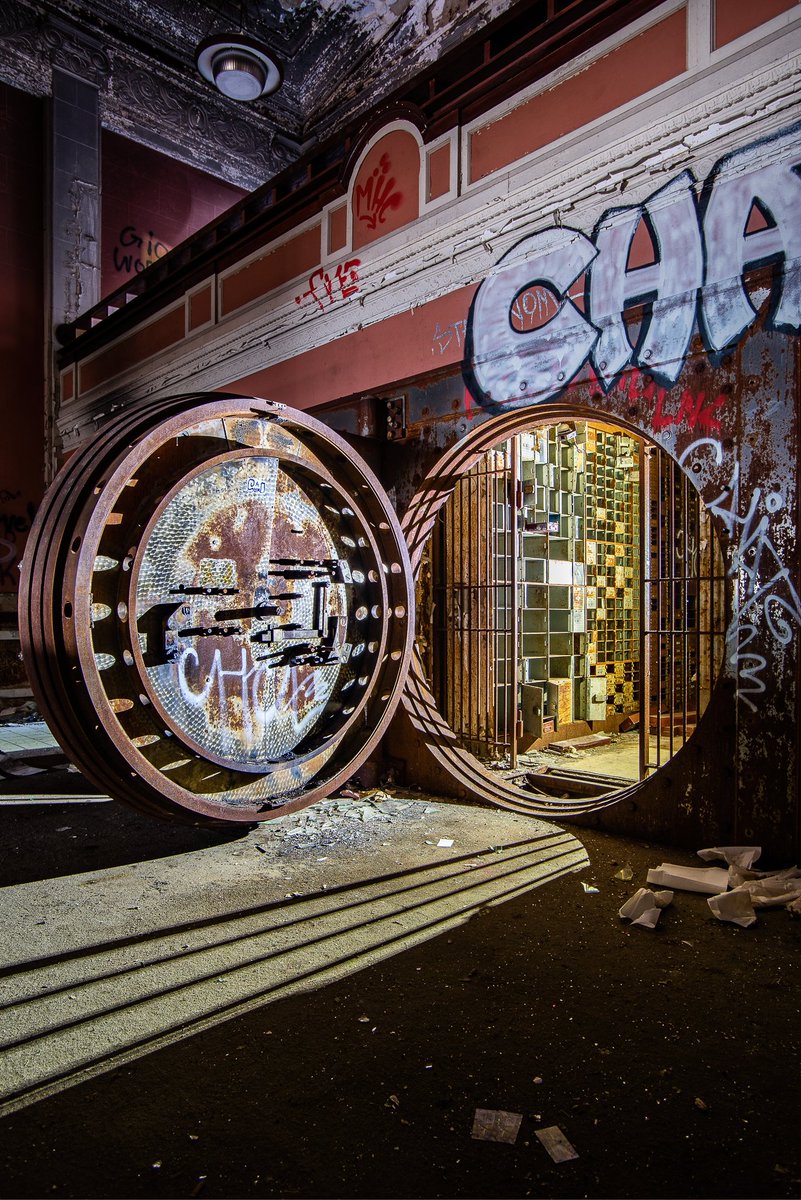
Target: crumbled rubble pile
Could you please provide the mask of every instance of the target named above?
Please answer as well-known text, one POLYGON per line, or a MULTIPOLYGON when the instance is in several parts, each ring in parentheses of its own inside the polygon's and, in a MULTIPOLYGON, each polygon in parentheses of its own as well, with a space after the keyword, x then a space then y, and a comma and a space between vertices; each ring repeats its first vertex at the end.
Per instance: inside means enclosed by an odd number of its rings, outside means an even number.
POLYGON ((335 797, 321 801, 298 813, 279 818, 271 824, 271 829, 279 843, 276 853, 280 856, 289 856, 301 851, 305 854, 311 848, 324 848, 344 845, 355 848, 377 840, 384 840, 389 832, 387 827, 393 823, 423 820, 439 811, 439 806, 404 795, 394 794, 381 790, 360 793, 349 789, 335 797))
POLYGON ((42 721, 35 700, 28 698, 12 698, 0 696, 0 722, 7 723, 30 723, 42 721))

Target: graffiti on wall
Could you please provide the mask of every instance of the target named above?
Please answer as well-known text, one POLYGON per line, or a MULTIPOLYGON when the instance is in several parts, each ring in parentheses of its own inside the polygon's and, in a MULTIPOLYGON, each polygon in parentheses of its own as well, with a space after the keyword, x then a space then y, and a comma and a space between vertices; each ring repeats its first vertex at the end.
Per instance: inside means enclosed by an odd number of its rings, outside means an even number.
POLYGON ((541 403, 558 397, 583 368, 589 367, 603 393, 621 382, 635 400, 639 421, 658 438, 696 439, 678 456, 682 466, 710 452, 721 488, 709 479, 703 495, 708 509, 728 534, 728 572, 733 584, 733 615, 727 634, 727 662, 737 682, 737 697, 752 711, 766 688, 769 647, 786 648, 801 630, 801 603, 783 547, 794 543, 788 511, 795 501, 783 487, 756 486, 746 495, 736 446, 726 467, 720 433, 730 400, 725 390, 714 394, 674 388, 687 359, 693 335, 699 333, 707 353, 715 356, 738 344, 755 322, 767 298, 766 329, 790 334, 801 330, 801 122, 797 125, 721 157, 699 187, 691 171, 684 170, 638 205, 607 209, 589 237, 576 228, 552 227, 526 237, 504 256, 478 289, 468 317, 465 357, 465 380, 478 403, 494 409, 541 403), (645 222, 655 252, 651 264, 634 268, 629 264, 639 223, 645 222), (749 293, 745 272, 768 264, 774 268, 768 291, 749 293), (551 298, 544 311, 522 301, 527 294, 545 290, 551 298), (536 319, 525 327, 517 317, 528 308, 536 319), (625 313, 642 305, 630 327, 625 313))
POLYGON ((169 246, 157 239, 152 230, 145 235, 138 233, 134 226, 128 224, 120 231, 117 243, 113 248, 113 262, 115 271, 128 275, 141 272, 152 263, 165 256, 170 250, 169 246))
POLYGON ((638 205, 607 209, 590 237, 574 227, 550 227, 526 237, 508 252, 479 287, 469 313, 465 365, 467 382, 477 401, 486 406, 540 403, 556 397, 588 362, 603 389, 608 391, 631 365, 647 369, 659 383, 668 388, 679 378, 696 328, 711 354, 736 344, 758 317, 744 279, 747 269, 775 262, 768 328, 797 333, 801 321, 801 123, 720 158, 700 188, 689 169, 682 172, 638 205), (552 313, 545 322, 529 328, 514 320, 515 306, 535 286, 552 294, 552 313), (633 269, 628 264, 639 222, 645 221, 656 252, 653 264, 633 269), (634 345, 630 339, 625 313, 637 304, 646 306, 634 345), (584 278, 581 308, 575 301, 577 282, 584 278))
POLYGON ((466 320, 461 319, 443 327, 437 321, 432 338, 432 355, 438 351, 440 355, 444 354, 451 344, 455 341, 457 348, 461 348, 465 339, 466 320))
POLYGON ((295 304, 300 305, 307 301, 316 305, 320 311, 324 311, 340 299, 344 300, 360 292, 359 269, 362 263, 358 257, 337 265, 333 275, 320 267, 309 276, 307 290, 295 297, 295 304))
POLYGON ((620 382, 621 394, 628 401, 630 415, 638 414, 641 423, 656 433, 669 430, 675 433, 688 432, 706 434, 720 432, 722 416, 732 407, 732 396, 729 390, 718 391, 712 394, 685 387, 678 393, 657 383, 650 374, 634 369, 626 373, 620 382))
MULTIPOLYGON (((733 616, 726 635, 726 658, 738 682, 737 695, 752 711, 756 710, 755 699, 766 691, 764 675, 768 667, 767 659, 758 649, 759 628, 764 625, 769 637, 780 646, 789 646, 801 627, 801 601, 779 547, 773 525, 786 509, 786 500, 781 490, 767 491, 761 487, 755 487, 746 505, 740 499, 740 465, 735 461, 730 478, 719 495, 707 502, 707 510, 722 521, 730 542, 729 576, 735 581, 733 616)), ((700 453, 710 450, 718 467, 723 464, 723 449, 718 439, 700 438, 687 447, 678 459, 683 467, 700 453)))
POLYGON ((392 169, 389 154, 383 153, 379 161, 379 165, 372 171, 363 184, 357 184, 354 190, 353 204, 356 219, 364 223, 367 229, 374 231, 379 225, 384 223, 388 212, 398 209, 404 197, 397 186, 397 181, 391 173, 392 169))
POLYGON ((6 489, 0 489, 0 566, 0 588, 15 590, 18 582, 18 564, 21 558, 24 545, 24 537, 30 529, 35 515, 35 506, 32 501, 23 502, 20 491, 12 492, 6 489))

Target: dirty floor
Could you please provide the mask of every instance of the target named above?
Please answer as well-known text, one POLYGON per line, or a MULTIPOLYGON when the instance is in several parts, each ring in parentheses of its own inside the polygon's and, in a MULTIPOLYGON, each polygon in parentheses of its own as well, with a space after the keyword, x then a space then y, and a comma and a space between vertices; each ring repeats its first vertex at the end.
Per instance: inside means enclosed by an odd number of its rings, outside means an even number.
MULTIPOLYGON (((801 1047, 800 923, 781 910, 764 912, 751 930, 722 925, 711 916, 704 897, 680 892, 655 931, 628 927, 616 915, 622 903, 662 859, 698 866, 692 854, 575 829, 591 864, 498 904, 476 904, 469 920, 336 980, 265 1004, 15 1111, 0 1120, 0 1197, 798 1197, 801 1193, 801 1115, 798 1072, 801 1047), (523 1114, 514 1145, 470 1138, 476 1108, 523 1114), (571 1161, 551 1162, 535 1131, 557 1125, 579 1155, 571 1161), (634 870, 631 883, 613 878, 627 864, 634 870)), ((318 813, 299 833, 270 840, 251 830, 227 835, 166 827, 110 804, 6 807, 3 889, 11 896, 48 878, 71 887, 69 876, 140 864, 193 864, 198 854, 270 857, 290 896, 312 858, 358 862, 366 839, 392 842, 394 826, 408 836, 409 809, 385 810, 386 821, 318 813)), ((460 851, 436 846, 438 832, 449 823, 446 802, 417 796, 426 860, 460 851)))

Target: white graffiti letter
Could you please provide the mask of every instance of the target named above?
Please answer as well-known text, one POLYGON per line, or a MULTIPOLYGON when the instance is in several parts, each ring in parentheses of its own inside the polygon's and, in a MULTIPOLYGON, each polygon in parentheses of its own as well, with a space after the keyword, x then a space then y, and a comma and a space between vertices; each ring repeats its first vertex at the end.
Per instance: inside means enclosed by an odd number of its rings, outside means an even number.
POLYGON ((695 321, 695 298, 703 278, 703 252, 691 172, 683 171, 640 206, 611 210, 602 217, 595 236, 599 254, 591 269, 589 316, 601 333, 593 353, 593 368, 608 388, 633 357, 640 366, 649 366, 662 384, 672 385, 680 375, 695 321), (626 269, 634 236, 641 219, 647 220, 653 238, 658 262, 653 266, 630 270, 626 269), (654 297, 646 332, 635 355, 627 334, 624 312, 627 305, 654 297))
POLYGON ((598 334, 565 293, 597 254, 594 246, 580 231, 558 226, 527 237, 506 254, 478 289, 471 314, 471 357, 468 363, 485 401, 509 405, 532 400, 543 402, 562 390, 583 364, 598 334), (551 291, 559 302, 555 315, 540 327, 524 331, 514 328, 510 316, 514 301, 523 290, 540 285, 551 291))
POLYGON ((798 124, 774 138, 764 139, 721 159, 710 175, 703 224, 707 267, 703 295, 702 320, 708 348, 719 351, 737 340, 753 321, 756 313, 741 279, 745 269, 771 259, 781 259, 783 268, 775 285, 780 295, 772 316, 772 327, 796 332, 801 325, 801 183, 794 167, 801 163, 798 124), (766 219, 769 228, 745 233, 755 203, 766 219))

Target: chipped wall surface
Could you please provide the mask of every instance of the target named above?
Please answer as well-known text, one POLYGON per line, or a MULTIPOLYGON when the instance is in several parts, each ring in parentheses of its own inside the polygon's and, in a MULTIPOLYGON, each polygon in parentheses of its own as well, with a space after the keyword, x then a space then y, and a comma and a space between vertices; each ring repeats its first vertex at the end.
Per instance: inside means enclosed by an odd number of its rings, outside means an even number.
POLYGON ((135 274, 139 274, 151 263, 163 257, 176 245, 221 214, 244 194, 241 190, 211 177, 205 173, 109 132, 104 132, 101 140, 103 197, 101 243, 101 295, 107 295, 135 274))

